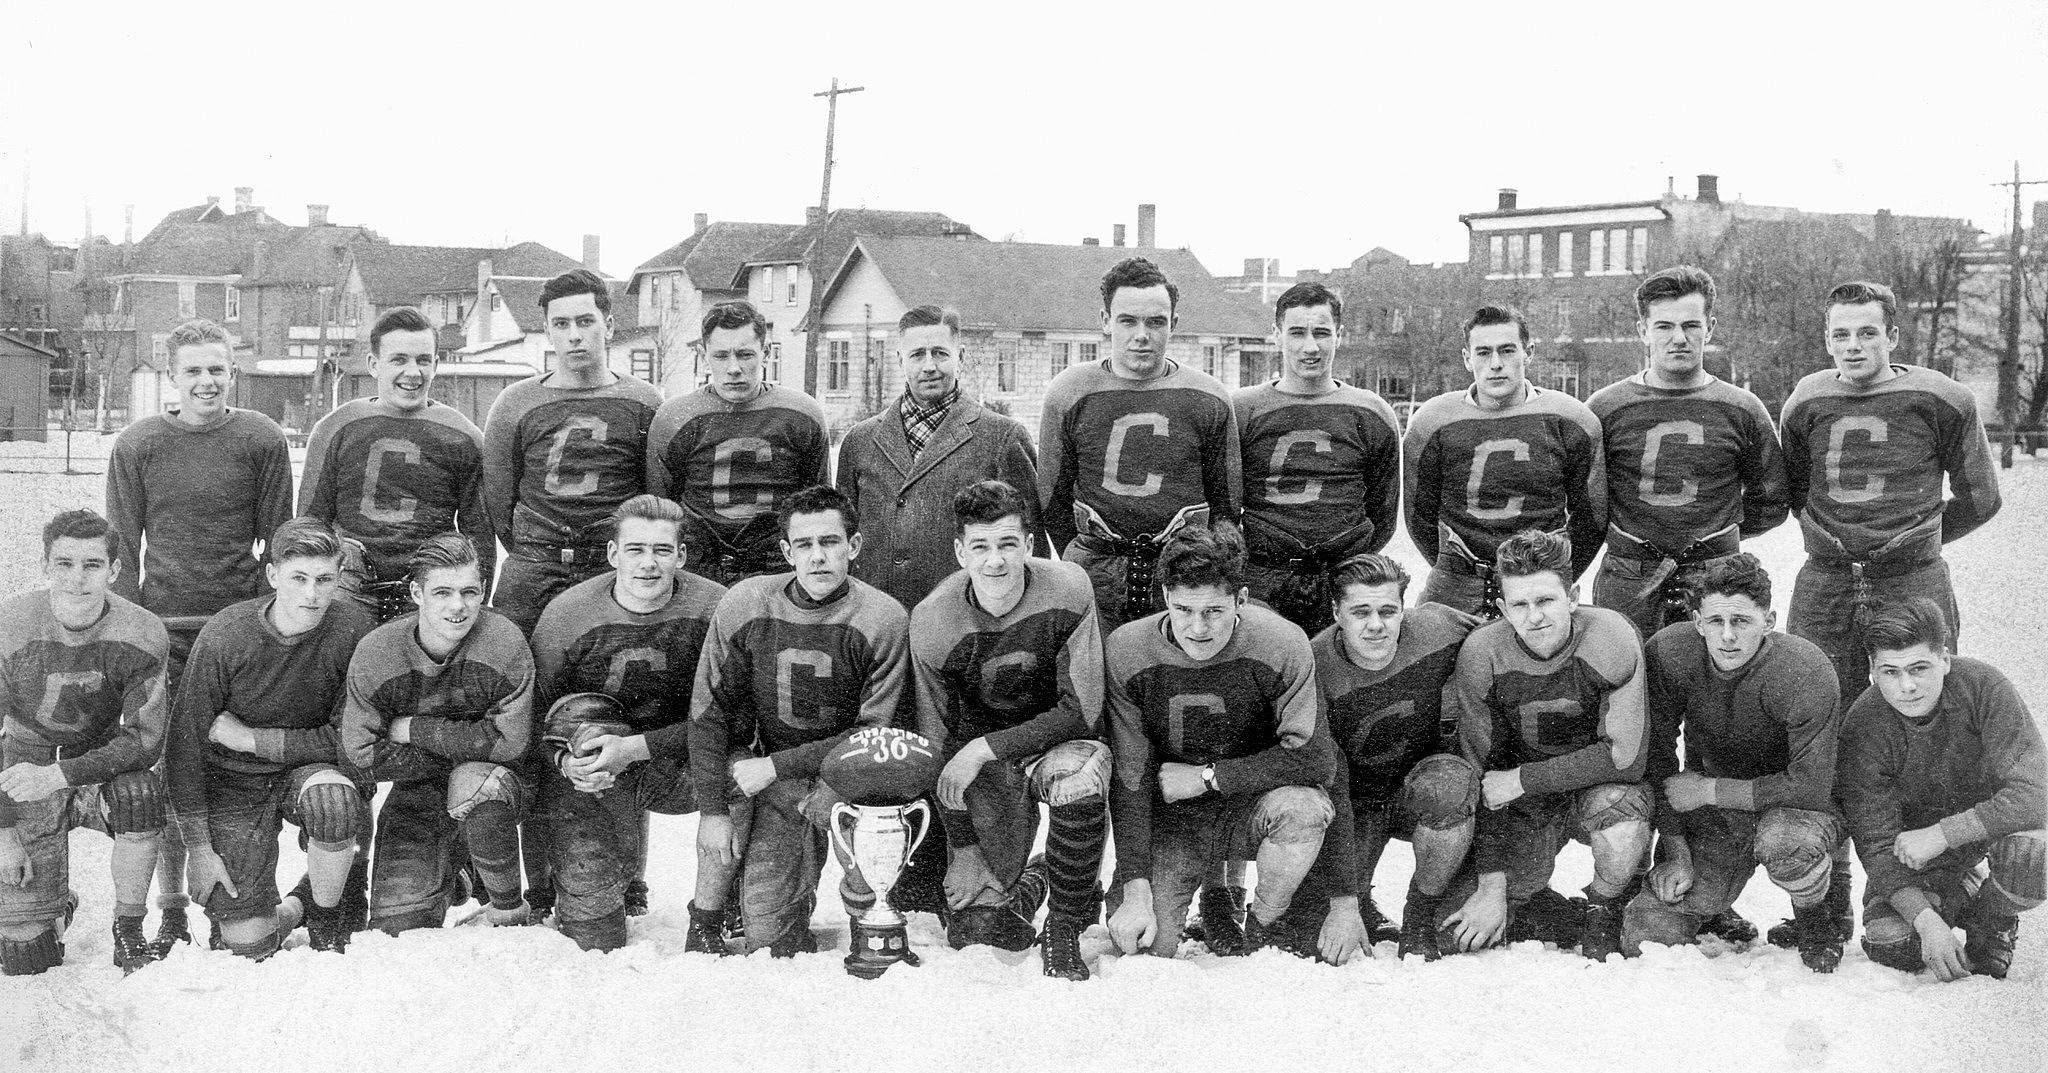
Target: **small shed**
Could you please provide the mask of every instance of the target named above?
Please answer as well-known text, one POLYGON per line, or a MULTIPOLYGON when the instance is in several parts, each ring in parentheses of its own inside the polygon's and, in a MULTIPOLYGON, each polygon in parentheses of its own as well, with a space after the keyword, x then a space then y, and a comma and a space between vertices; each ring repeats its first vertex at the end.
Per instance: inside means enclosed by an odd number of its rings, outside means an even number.
POLYGON ((0 334, 0 440, 13 441, 22 440, 47 441, 47 406, 49 369, 57 356, 54 351, 11 335, 0 334))
MULTIPOLYGON (((481 428, 497 395, 514 382, 536 375, 532 366, 514 362, 448 362, 437 366, 432 393, 434 399, 457 409, 481 428)), ((377 393, 376 381, 372 376, 358 374, 350 377, 349 398, 371 397, 377 393)))

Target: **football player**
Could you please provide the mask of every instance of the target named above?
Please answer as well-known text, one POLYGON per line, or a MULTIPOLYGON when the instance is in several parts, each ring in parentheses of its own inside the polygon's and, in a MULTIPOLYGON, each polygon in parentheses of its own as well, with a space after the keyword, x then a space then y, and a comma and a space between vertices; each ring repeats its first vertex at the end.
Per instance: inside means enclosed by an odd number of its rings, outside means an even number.
MULTIPOLYGON (((858 522, 843 494, 820 484, 787 497, 780 512, 781 550, 793 572, 742 579, 719 602, 698 665, 688 736, 692 781, 699 787, 725 786, 729 778, 751 811, 751 823, 721 795, 707 793, 697 800, 699 869, 729 869, 743 857, 741 894, 746 946, 781 958, 816 949, 808 926, 824 856, 825 822, 837 797, 816 778, 826 752, 849 728, 892 726, 908 686, 907 613, 892 598, 850 575, 850 562, 861 552, 858 522)), ((873 893, 854 881, 841 886, 851 911, 872 904, 873 893)), ((724 907, 703 904, 710 892, 699 887, 698 906, 709 911, 724 907)))
MULTIPOLYGON (((1172 957, 1178 950, 1189 904, 1204 878, 1225 858, 1256 860, 1257 874, 1241 948, 1220 950, 1211 934, 1211 949, 1220 954, 1246 953, 1264 946, 1266 929, 1287 911, 1336 818, 1350 835, 1329 794, 1336 777, 1335 748, 1320 717, 1313 658, 1306 634, 1274 612, 1248 602, 1242 586, 1243 545, 1236 528, 1186 525, 1166 542, 1158 567, 1166 609, 1121 626, 1104 645, 1114 776, 1110 800, 1117 841, 1116 879, 1121 899, 1108 924, 1112 939, 1122 951, 1172 957)), ((1343 874, 1322 887, 1341 897, 1356 889, 1351 877, 1343 874)), ((1331 868, 1349 868, 1349 852, 1330 855, 1331 868)))
POLYGON ((1792 899, 1796 942, 1802 961, 1815 972, 1831 973, 1840 961, 1842 941, 1823 904, 1834 867, 1829 856, 1844 832, 1833 802, 1839 708, 1831 665, 1814 644, 1774 631, 1771 579, 1754 556, 1743 553, 1715 561, 1698 577, 1691 622, 1673 624, 1653 635, 1645 650, 1650 738, 1646 773, 1656 798, 1657 862, 1625 912, 1623 950, 1632 955, 1643 942, 1690 943, 1702 923, 1729 909, 1759 864, 1792 899), (1684 740, 1684 770, 1680 770, 1680 734, 1684 740))
MULTIPOLYGON (((615 570, 576 584, 549 604, 532 635, 539 705, 546 713, 542 750, 551 770, 542 777, 540 796, 553 835, 551 872, 557 879, 556 925, 585 949, 612 950, 626 943, 626 894, 635 864, 644 860, 643 822, 648 811, 680 816, 697 810, 686 745, 691 686, 714 608, 725 588, 682 569, 689 550, 680 539, 684 510, 670 500, 643 493, 618 507, 608 554, 615 570)), ((723 953, 723 915, 693 903, 685 949, 723 953)), ((700 867, 697 888, 716 891, 721 900, 732 876, 700 867)))
POLYGON ((1275 303, 1276 336, 1282 353, 1281 373, 1274 381, 1236 389, 1231 396, 1243 447, 1244 529, 1249 556, 1246 571, 1250 593, 1312 635, 1332 622, 1331 576, 1337 564, 1355 555, 1380 551, 1393 537, 1398 520, 1400 427, 1392 408, 1376 393, 1335 379, 1335 361, 1342 341, 1341 299, 1320 283, 1306 282, 1291 286, 1275 303))
POLYGON ((1866 876, 1863 947, 1872 961, 1911 973, 1924 967, 1944 982, 1972 973, 2004 979, 2014 957, 2019 913, 2042 903, 2044 895, 2044 827, 2048 827, 2048 761, 2036 721, 2012 683, 1992 665, 1952 653, 1942 607, 1930 597, 1913 597, 1876 608, 1864 632, 1872 684, 1851 705, 1843 720, 1837 791, 1866 876), (1958 947, 1953 928, 1961 927, 1966 940, 1958 947))
POLYGON ((191 891, 217 925, 227 949, 258 960, 275 952, 302 912, 313 949, 343 951, 353 925, 341 909, 342 892, 368 827, 368 799, 338 765, 341 717, 349 664, 359 641, 377 625, 369 610, 337 598, 343 562, 342 541, 324 521, 302 516, 279 527, 267 542, 265 571, 274 593, 230 606, 211 618, 193 647, 175 705, 166 759, 167 781, 188 853, 191 891), (286 818, 298 826, 306 842, 307 878, 290 908, 282 912, 276 878, 279 831, 286 818))
POLYGON ((1482 801, 1471 862, 1460 885, 1472 891, 1442 923, 1458 950, 1476 950, 1502 939, 1512 916, 1543 915, 1537 893, 1548 889, 1556 854, 1566 834, 1590 842, 1594 863, 1577 939, 1581 953, 1596 962, 1619 950, 1622 913, 1650 839, 1651 794, 1642 781, 1646 762, 1643 657, 1637 632, 1617 611, 1578 604, 1573 550, 1568 539, 1542 530, 1524 530, 1501 543, 1495 562, 1505 620, 1476 629, 1461 648, 1446 699, 1457 721, 1464 757, 1482 770, 1482 801))
MULTIPOLYGON (((168 337, 169 372, 180 401, 171 411, 134 421, 115 439, 105 491, 107 515, 135 569, 117 572, 113 591, 162 617, 169 628, 168 697, 175 697, 185 657, 207 617, 234 603, 265 594, 265 584, 256 546, 293 515, 293 478, 289 446, 281 429, 266 414, 228 406, 236 375, 231 336, 214 322, 198 318, 180 324, 168 337)), ((158 886, 161 916, 154 940, 161 952, 190 937, 186 916, 185 853, 175 828, 165 834, 158 886)))
POLYGON ((111 863, 114 892, 113 959, 129 972, 163 955, 142 933, 143 919, 166 813, 162 784, 152 767, 161 756, 167 719, 165 692, 166 629, 157 617, 109 590, 124 557, 120 534, 89 509, 61 512, 44 527, 46 589, 25 592, 0 603, 0 825, 0 968, 8 975, 36 974, 62 963, 62 935, 78 902, 69 890, 69 831, 84 826, 113 836, 111 863))
POLYGON ((1037 894, 1050 888, 1041 962, 1046 975, 1078 980, 1089 978, 1078 937, 1100 914, 1099 876, 1107 833, 1108 749, 1101 739, 1103 653, 1090 584, 1084 571, 1071 563, 1032 557, 1027 497, 1003 481, 988 480, 966 486, 954 499, 957 570, 912 611, 909 632, 920 732, 947 757, 937 788, 952 852, 946 879, 948 940, 957 948, 979 942, 1017 951, 1032 945, 1037 894), (1049 809, 1042 883, 1023 879, 1039 823, 1039 803, 1049 809))
POLYGON ((1525 377, 1531 350, 1527 323, 1517 310, 1485 305, 1466 321, 1466 364, 1474 385, 1429 399, 1413 416, 1403 442, 1403 491, 1409 535, 1432 567, 1420 599, 1491 618, 1498 611, 1499 585, 1492 565, 1498 546, 1516 532, 1533 527, 1566 535, 1575 553, 1564 582, 1572 587, 1597 554, 1604 533, 1606 484, 1599 423, 1586 406, 1564 392, 1537 387, 1525 377))
POLYGON ((350 662, 342 730, 342 754, 368 778, 393 783, 376 819, 370 924, 394 934, 414 927, 441 927, 453 887, 447 843, 459 832, 490 899, 485 914, 492 925, 524 924, 533 919, 521 890, 519 820, 531 798, 533 778, 526 762, 533 737, 534 664, 526 640, 508 618, 484 606, 478 555, 468 538, 449 532, 425 540, 411 560, 411 598, 419 610, 374 629, 357 648, 350 662))

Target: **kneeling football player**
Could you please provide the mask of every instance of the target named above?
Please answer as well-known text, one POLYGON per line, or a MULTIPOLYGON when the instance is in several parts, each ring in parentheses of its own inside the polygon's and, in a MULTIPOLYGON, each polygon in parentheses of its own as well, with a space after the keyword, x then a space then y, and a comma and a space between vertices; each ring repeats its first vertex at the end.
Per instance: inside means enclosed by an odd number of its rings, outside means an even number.
POLYGON ((1842 839, 1843 825, 1833 806, 1838 700, 1831 663, 1814 643, 1774 631, 1770 578, 1754 555, 1741 553, 1708 566, 1691 595, 1692 619, 1658 630, 1645 647, 1650 738, 1646 774, 1658 798, 1656 863, 1625 912, 1623 952, 1634 955, 1644 940, 1676 945, 1693 941, 1703 923, 1730 909, 1758 865, 1791 897, 1801 960, 1815 972, 1832 972, 1840 961, 1842 941, 1824 903, 1833 872, 1831 851, 1842 839), (1684 770, 1680 770, 1679 737, 1684 738, 1684 770))
POLYGON ((165 676, 168 635, 159 618, 108 590, 122 563, 122 542, 105 519, 88 509, 60 512, 44 529, 46 589, 25 592, 0 604, 0 703, 5 705, 0 725, 0 968, 8 975, 38 974, 63 962, 62 935, 78 902, 69 889, 69 832, 85 826, 113 837, 111 861, 114 895, 113 953, 115 962, 129 972, 162 956, 143 935, 142 924, 165 821, 164 794, 152 767, 162 753, 166 725, 165 676))
MULTIPOLYGON (((780 958, 816 949, 809 925, 824 857, 825 826, 836 797, 817 777, 830 747, 854 726, 887 727, 895 721, 908 679, 907 614, 894 599, 848 573, 860 546, 857 515, 839 491, 819 484, 787 498, 780 513, 781 551, 793 572, 740 579, 719 601, 699 660, 688 734, 690 775, 696 787, 726 787, 728 778, 751 805, 751 827, 720 793, 704 793, 699 798, 698 869, 730 869, 742 858, 741 902, 748 953, 763 948, 780 958)), ((841 890, 852 909, 869 893, 849 882, 841 890)))
MULTIPOLYGON (((1268 609, 1248 604, 1242 581, 1244 548, 1235 528, 1188 525, 1168 540, 1158 559, 1166 609, 1120 626, 1104 646, 1115 778, 1111 793, 1121 903, 1110 916, 1110 935, 1123 952, 1175 956, 1190 901, 1206 875, 1225 859, 1251 859, 1257 863, 1257 879, 1246 923, 1246 952, 1264 946, 1266 929, 1288 909, 1336 818, 1348 840, 1348 816, 1340 817, 1329 792, 1336 778, 1335 748, 1319 716, 1313 657, 1306 634, 1268 609)), ((1348 896, 1356 885, 1339 877, 1322 888, 1348 896)), ((1331 855, 1331 867, 1349 864, 1349 852, 1331 855)))
POLYGON ((1879 607, 1865 631, 1872 685, 1847 709, 1841 731, 1837 792, 1866 875, 1863 946, 1872 961, 1910 973, 1926 968, 1945 982, 1973 973, 2004 979, 2014 956, 2019 914, 2044 900, 2044 827, 2048 827, 2048 762, 2036 721, 2011 681, 1985 662, 1949 653, 1949 627, 1938 603, 1922 596, 1879 607), (1960 948, 1954 939, 1956 926, 1965 932, 1960 948))
MULTIPOLYGON (((725 587, 683 569, 687 549, 681 541, 682 508, 662 497, 642 493, 617 508, 607 553, 614 570, 574 585, 549 603, 532 634, 538 695, 546 711, 542 742, 550 770, 542 776, 540 798, 552 834, 550 868, 556 887, 555 925, 585 949, 612 950, 626 943, 627 891, 643 853, 646 813, 681 815, 697 811, 698 787, 692 782, 686 742, 691 686, 712 615, 725 587)), ((685 950, 723 953, 723 916, 731 870, 699 869, 685 950)), ((709 789, 723 796, 723 783, 709 789)))
POLYGON ((276 878, 279 831, 286 818, 299 826, 307 854, 307 881, 299 902, 313 949, 343 951, 352 928, 341 907, 342 893, 369 821, 366 797, 337 763, 342 704, 350 661, 359 641, 377 625, 371 613, 339 595, 344 548, 336 533, 318 518, 304 517, 283 523, 268 540, 266 573, 274 594, 237 603, 215 614, 200 632, 187 661, 172 721, 165 768, 188 858, 187 878, 193 895, 219 927, 223 943, 237 954, 260 959, 275 951, 297 921, 281 911, 276 878))
POLYGON ((1482 802, 1471 861, 1454 889, 1471 891, 1444 920, 1446 936, 1460 951, 1486 947, 1506 936, 1556 938, 1596 961, 1619 950, 1622 911, 1650 839, 1651 796, 1642 779, 1645 766, 1645 691, 1640 641, 1633 625, 1616 611, 1578 604, 1570 540, 1556 534, 1530 528, 1501 543, 1495 562, 1504 619, 1473 630, 1461 649, 1446 698, 1457 720, 1464 756, 1482 770, 1482 802), (1566 836, 1584 839, 1591 845, 1595 869, 1574 935, 1536 926, 1562 897, 1548 892, 1557 852, 1566 836))
POLYGON ((416 927, 441 927, 454 885, 447 848, 459 831, 488 895, 487 918, 494 925, 524 924, 531 916, 522 895, 518 825, 534 784, 527 758, 534 733, 534 664, 526 640, 510 619, 484 606, 477 552, 467 537, 445 532, 421 544, 409 563, 411 595, 419 610, 374 629, 359 645, 350 663, 342 732, 344 755, 369 778, 393 783, 375 823, 370 924, 393 934, 416 927))
POLYGON ((961 566, 912 611, 910 633, 920 731, 948 757, 937 786, 952 854, 947 874, 948 940, 957 948, 979 942, 1018 951, 1035 942, 1030 919, 1049 890, 1043 954, 1044 973, 1077 980, 1089 977, 1078 937, 1100 915, 1099 875, 1107 832, 1108 747, 1101 741, 1102 651, 1090 579, 1078 565, 1031 556, 1025 501, 1017 489, 999 480, 972 483, 954 498, 956 556, 961 566), (1049 806, 1050 818, 1042 873, 1026 866, 1039 824, 1039 803, 1049 806))

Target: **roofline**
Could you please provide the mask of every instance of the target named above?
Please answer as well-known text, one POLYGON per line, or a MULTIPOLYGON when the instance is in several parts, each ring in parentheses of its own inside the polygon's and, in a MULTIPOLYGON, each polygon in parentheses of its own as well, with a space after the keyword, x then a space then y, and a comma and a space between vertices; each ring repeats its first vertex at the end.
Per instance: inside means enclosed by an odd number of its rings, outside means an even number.
POLYGON ((1510 218, 1520 216, 1541 215, 1621 209, 1646 208, 1664 209, 1662 199, 1645 200, 1560 206, 1536 206, 1462 214, 1458 217, 1461 223, 1477 219, 1510 218))
POLYGON ((0 338, 37 352, 49 358, 54 359, 58 356, 55 351, 29 341, 11 333, 0 333, 0 338))

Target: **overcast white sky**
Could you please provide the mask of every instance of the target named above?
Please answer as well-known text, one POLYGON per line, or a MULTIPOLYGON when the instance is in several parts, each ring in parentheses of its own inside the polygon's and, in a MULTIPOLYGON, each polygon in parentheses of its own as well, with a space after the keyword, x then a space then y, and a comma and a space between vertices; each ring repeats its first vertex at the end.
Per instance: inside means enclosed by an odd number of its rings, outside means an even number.
POLYGON ((27 163, 29 227, 69 239, 92 227, 118 241, 123 204, 135 204, 138 234, 168 211, 247 184, 273 216, 303 224, 306 202, 330 203, 334 222, 367 224, 397 243, 482 244, 534 239, 575 255, 585 232, 603 236, 603 268, 616 276, 688 234, 692 217, 797 222, 818 196, 828 79, 868 88, 841 100, 833 205, 944 211, 992 238, 1071 243, 1133 221, 1137 202, 1157 202, 1161 245, 1191 247, 1217 274, 1235 273, 1244 257, 1280 256, 1284 268, 1337 266, 1378 245, 1422 261, 1463 259, 1467 234, 1456 215, 1492 208, 1497 186, 1518 186, 1524 206, 1649 198, 1701 171, 1721 174, 1723 197, 1810 209, 1958 215, 2002 231, 2012 160, 2048 179, 2048 5, 2029 0, 1817 5, 1796 2, 1505 4, 1303 4, 881 4, 756 0, 700 15, 697 4, 467 4, 444 14, 424 3, 321 5, 302 17, 269 4, 10 4, 0 48, 0 229, 18 230, 27 163))

